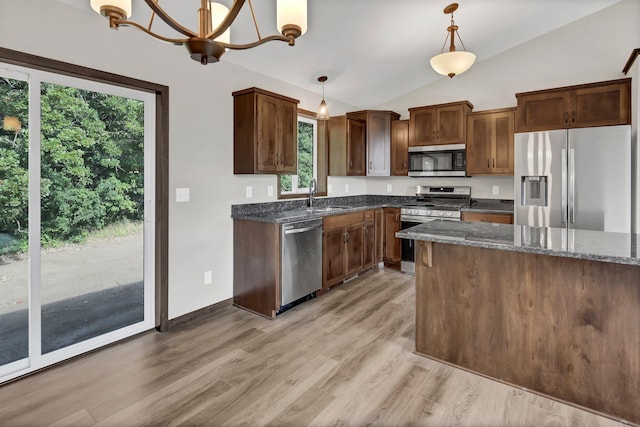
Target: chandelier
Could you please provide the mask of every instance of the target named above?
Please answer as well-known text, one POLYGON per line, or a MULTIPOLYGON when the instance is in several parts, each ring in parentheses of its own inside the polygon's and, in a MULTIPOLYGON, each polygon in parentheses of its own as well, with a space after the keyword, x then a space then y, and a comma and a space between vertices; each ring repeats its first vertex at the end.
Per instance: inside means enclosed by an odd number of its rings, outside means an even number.
POLYGON ((305 33, 307 29, 307 0, 277 0, 277 26, 281 34, 261 37, 251 0, 233 0, 233 4, 229 10, 225 5, 207 0, 201 0, 201 5, 198 11, 199 27, 197 32, 191 30, 178 23, 159 5, 159 0, 144 0, 152 12, 150 22, 146 27, 128 19, 131 15, 132 7, 132 0, 90 0, 91 7, 97 12, 108 18, 110 28, 117 29, 121 26, 129 26, 134 27, 160 40, 178 45, 184 45, 190 53, 191 58, 204 65, 217 62, 227 49, 239 50, 252 48, 270 41, 285 41, 291 46, 295 45, 295 39, 305 33), (229 29, 243 6, 248 1, 252 17, 257 34, 257 40, 251 43, 243 44, 230 44, 229 29), (152 31, 152 24, 156 16, 166 23, 169 27, 185 37, 169 38, 152 31))
POLYGON ((458 3, 452 3, 444 9, 444 14, 451 14, 451 24, 447 29, 447 35, 441 53, 431 58, 430 63, 433 69, 440 74, 445 75, 451 78, 468 70, 472 66, 477 56, 471 52, 467 52, 458 33, 458 26, 455 25, 452 13, 458 9, 458 3), (464 51, 456 51, 455 43, 455 35, 457 34, 464 51), (444 47, 450 37, 450 46, 448 52, 444 52, 444 47))

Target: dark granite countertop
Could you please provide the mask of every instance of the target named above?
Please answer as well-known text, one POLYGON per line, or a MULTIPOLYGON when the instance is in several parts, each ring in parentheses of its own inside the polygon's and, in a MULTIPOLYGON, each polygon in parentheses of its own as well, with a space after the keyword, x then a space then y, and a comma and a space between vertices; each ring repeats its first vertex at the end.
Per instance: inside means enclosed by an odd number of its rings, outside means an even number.
POLYGON ((471 222, 460 222, 436 220, 400 231, 395 235, 400 238, 513 251, 590 260, 631 265, 640 265, 640 235, 586 230, 570 230, 559 228, 541 228, 518 225, 471 222))
POLYGON ((464 211, 487 213, 496 213, 513 214, 514 210, 514 200, 494 199, 472 199, 470 206, 460 209, 464 211))
POLYGON ((231 218, 236 219, 276 223, 284 223, 319 218, 326 216, 353 212, 384 207, 398 207, 416 200, 413 196, 386 196, 362 195, 360 196, 332 197, 320 198, 315 199, 314 209, 310 209, 306 207, 307 199, 300 199, 261 203, 232 205, 231 218))

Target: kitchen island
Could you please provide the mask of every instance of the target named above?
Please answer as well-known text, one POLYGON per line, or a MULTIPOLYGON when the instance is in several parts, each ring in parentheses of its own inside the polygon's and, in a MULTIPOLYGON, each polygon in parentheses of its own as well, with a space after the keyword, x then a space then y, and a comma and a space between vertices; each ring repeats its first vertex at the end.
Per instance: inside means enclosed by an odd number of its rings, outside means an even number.
POLYGON ((416 352, 509 383, 548 395, 620 419, 640 424, 640 258, 638 254, 640 236, 631 234, 480 223, 433 221, 398 232, 397 237, 416 240, 416 352))

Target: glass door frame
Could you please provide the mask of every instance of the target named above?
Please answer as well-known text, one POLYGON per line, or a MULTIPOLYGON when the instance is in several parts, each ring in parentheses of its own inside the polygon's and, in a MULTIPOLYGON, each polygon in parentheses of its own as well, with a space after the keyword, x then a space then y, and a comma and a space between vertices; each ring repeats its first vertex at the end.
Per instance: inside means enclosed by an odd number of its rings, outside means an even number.
POLYGON ((145 216, 144 221, 145 235, 153 236, 152 242, 145 241, 145 252, 153 255, 153 262, 145 262, 145 299, 153 297, 155 301, 146 305, 144 326, 141 330, 138 325, 124 328, 44 355, 40 354, 41 345, 40 340, 40 289, 29 289, 29 358, 7 364, 0 371, 0 383, 15 378, 88 351, 89 346, 99 347, 154 327, 160 332, 168 329, 168 288, 167 284, 168 270, 168 196, 168 87, 61 62, 0 48, 0 60, 2 67, 24 72, 30 75, 29 90, 30 135, 37 135, 37 142, 33 145, 30 137, 29 160, 29 169, 36 169, 35 176, 30 175, 29 186, 29 219, 31 227, 35 226, 37 230, 30 231, 29 242, 30 263, 29 268, 29 277, 37 277, 40 269, 40 116, 40 81, 68 85, 72 81, 79 84, 71 86, 90 90, 94 87, 108 88, 107 93, 130 95, 132 90, 145 93, 142 97, 155 106, 152 110, 145 108, 145 174, 152 173, 155 179, 145 180, 154 183, 151 189, 145 186, 145 216), (147 124, 154 115, 155 121, 152 140, 146 141, 147 124), (152 146, 154 155, 146 155, 147 145, 152 146), (146 216, 149 211, 154 211, 153 217, 146 216), (147 283, 152 283, 151 288, 147 289, 147 283), (38 209, 30 208, 38 205, 38 209))

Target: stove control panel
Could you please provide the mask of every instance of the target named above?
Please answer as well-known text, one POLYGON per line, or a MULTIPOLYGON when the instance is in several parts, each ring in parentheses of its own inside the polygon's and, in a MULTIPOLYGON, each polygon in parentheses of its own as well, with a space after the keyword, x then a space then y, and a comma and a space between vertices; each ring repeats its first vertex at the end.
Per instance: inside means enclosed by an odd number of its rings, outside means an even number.
POLYGON ((424 217, 439 218, 446 218, 459 219, 461 215, 459 210, 446 210, 427 208, 420 208, 413 207, 409 208, 401 208, 401 215, 414 216, 424 217))

